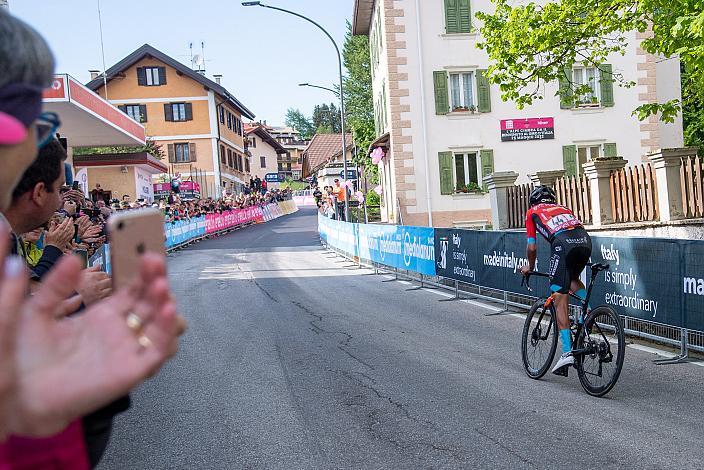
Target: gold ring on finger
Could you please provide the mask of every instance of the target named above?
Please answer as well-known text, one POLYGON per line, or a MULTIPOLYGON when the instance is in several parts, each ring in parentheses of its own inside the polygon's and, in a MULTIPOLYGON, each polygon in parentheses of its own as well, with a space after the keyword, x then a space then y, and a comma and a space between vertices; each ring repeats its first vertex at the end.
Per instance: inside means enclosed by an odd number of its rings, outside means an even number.
POLYGON ((142 329, 143 323, 142 319, 136 314, 134 312, 130 312, 126 318, 126 322, 129 329, 138 334, 142 329))

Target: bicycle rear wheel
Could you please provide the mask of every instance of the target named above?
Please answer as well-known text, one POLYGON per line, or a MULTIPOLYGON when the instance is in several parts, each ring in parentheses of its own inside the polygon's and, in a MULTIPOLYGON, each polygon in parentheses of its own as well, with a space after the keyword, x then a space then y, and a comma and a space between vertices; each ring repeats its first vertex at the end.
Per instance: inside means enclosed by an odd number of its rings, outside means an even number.
POLYGON ((545 309, 545 298, 535 302, 528 313, 524 324, 521 347, 523 364, 527 375, 534 379, 539 379, 547 372, 554 358, 557 346, 556 316, 552 305, 545 309))
POLYGON ((625 352, 625 341, 623 328, 619 317, 612 308, 605 306, 599 306, 590 312, 585 321, 584 329, 577 339, 576 344, 576 349, 584 349, 588 351, 576 357, 576 364, 580 381, 583 387, 588 394, 599 397, 609 392, 616 384, 622 368, 625 352))

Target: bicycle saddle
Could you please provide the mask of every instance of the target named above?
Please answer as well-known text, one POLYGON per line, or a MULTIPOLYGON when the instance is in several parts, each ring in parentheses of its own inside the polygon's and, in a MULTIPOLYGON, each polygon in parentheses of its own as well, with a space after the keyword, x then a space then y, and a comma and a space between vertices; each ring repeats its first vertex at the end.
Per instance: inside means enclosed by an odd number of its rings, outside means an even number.
POLYGON ((598 272, 602 271, 609 270, 609 264, 605 264, 597 263, 596 264, 592 264, 591 267, 593 271, 598 272))

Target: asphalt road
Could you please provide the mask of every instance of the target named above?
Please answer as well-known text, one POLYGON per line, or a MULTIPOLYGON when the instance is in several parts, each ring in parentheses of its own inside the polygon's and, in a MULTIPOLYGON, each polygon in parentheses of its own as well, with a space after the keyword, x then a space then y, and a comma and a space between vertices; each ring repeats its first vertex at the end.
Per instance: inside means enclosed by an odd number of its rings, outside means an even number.
POLYGON ((513 316, 484 317, 488 311, 477 304, 438 301, 442 297, 427 290, 407 291, 408 284, 381 281, 387 277, 345 267, 350 264, 323 252, 317 241, 315 212, 304 208, 299 213, 209 241, 170 256, 170 275, 181 309, 191 325, 178 356, 161 373, 134 393, 132 410, 119 417, 101 469, 271 469, 560 468, 704 468, 704 368, 693 364, 654 366, 652 354, 628 348, 621 380, 605 399, 586 396, 573 370, 568 379, 550 375, 540 381, 531 380, 523 372, 518 344, 523 321, 513 316))

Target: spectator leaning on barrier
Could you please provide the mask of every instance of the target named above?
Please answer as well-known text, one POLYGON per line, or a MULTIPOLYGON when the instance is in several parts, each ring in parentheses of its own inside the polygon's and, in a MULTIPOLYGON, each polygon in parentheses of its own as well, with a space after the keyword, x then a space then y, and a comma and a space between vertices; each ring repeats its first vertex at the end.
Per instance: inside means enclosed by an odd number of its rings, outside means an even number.
MULTIPOLYGON (((176 351, 178 334, 183 330, 168 285, 163 257, 147 254, 142 257, 140 279, 136 279, 132 289, 124 289, 90 307, 81 315, 68 319, 64 318, 76 309, 78 299, 73 297, 81 272, 79 260, 71 256, 62 257, 31 297, 27 297, 28 278, 23 259, 9 255, 10 243, 0 243, 0 407, 0 468, 26 468, 83 469, 88 465, 79 418, 121 396, 151 375, 176 351), (54 436, 50 438, 26 439, 17 436, 54 436), (128 317, 139 320, 139 328, 128 322, 128 317)), ((0 8, 0 160, 0 211, 6 211, 11 202, 13 189, 37 156, 37 150, 50 140, 59 123, 55 115, 41 115, 42 90, 53 80, 53 57, 45 41, 30 27, 0 8)), ((1 223, 0 240, 9 238, 8 227, 1 223)))

